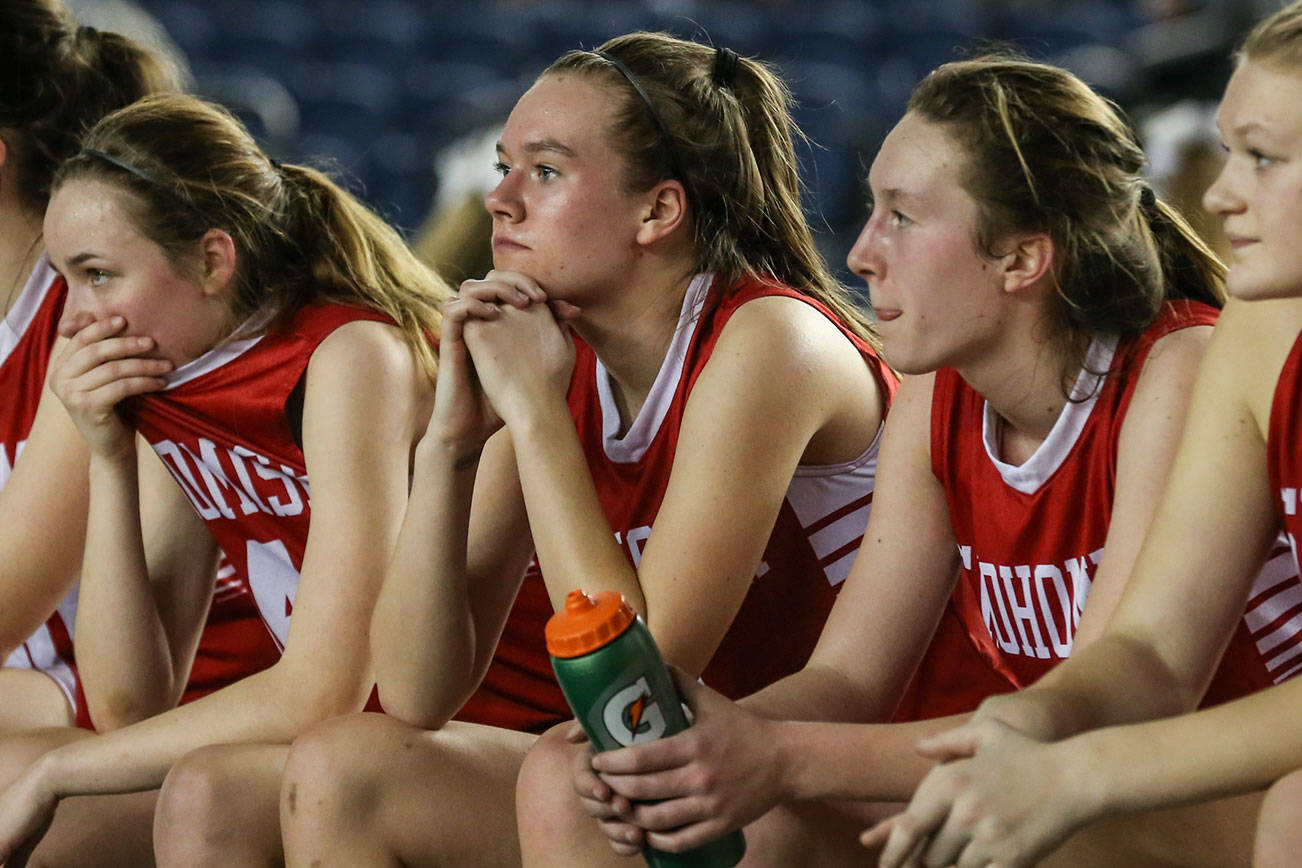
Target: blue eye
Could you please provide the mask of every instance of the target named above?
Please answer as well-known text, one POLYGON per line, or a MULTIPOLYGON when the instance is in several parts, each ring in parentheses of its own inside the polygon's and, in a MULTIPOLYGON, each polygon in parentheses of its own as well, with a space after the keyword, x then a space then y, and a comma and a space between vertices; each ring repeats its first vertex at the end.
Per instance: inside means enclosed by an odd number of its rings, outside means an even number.
POLYGON ((890 221, 893 226, 897 228, 902 228, 912 223, 911 219, 898 210, 892 210, 890 213, 890 221))
POLYGON ((537 175, 540 180, 545 182, 557 177, 558 173, 555 169, 549 166, 540 164, 536 168, 537 175))
POLYGON ((107 272, 93 268, 86 271, 89 284, 94 287, 102 286, 107 280, 109 276, 107 272))
POLYGON ((1255 168, 1259 169, 1266 168, 1277 162, 1276 158, 1267 155, 1256 149, 1249 149, 1248 153, 1253 160, 1255 168))

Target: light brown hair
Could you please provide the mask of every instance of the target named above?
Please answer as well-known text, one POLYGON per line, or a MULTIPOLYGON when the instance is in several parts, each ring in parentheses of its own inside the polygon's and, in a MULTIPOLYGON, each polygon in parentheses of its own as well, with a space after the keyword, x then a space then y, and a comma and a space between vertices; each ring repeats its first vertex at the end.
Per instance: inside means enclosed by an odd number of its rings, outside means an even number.
POLYGON ((1292 2, 1256 25, 1245 40, 1238 54, 1240 60, 1247 59, 1286 66, 1296 71, 1302 71, 1302 2, 1292 2))
POLYGON ((779 76, 763 62, 737 56, 724 81, 714 74, 718 54, 714 48, 661 33, 636 32, 610 39, 596 51, 571 51, 552 64, 542 75, 577 73, 592 76, 624 94, 623 104, 610 121, 610 136, 615 148, 626 158, 625 189, 630 192, 642 192, 671 177, 683 183, 690 204, 691 230, 697 272, 713 272, 728 286, 744 275, 780 281, 824 303, 849 327, 871 342, 877 342, 870 321, 824 264, 801 208, 799 170, 793 137, 801 135, 791 115, 791 94, 779 76), (639 84, 646 100, 609 58, 616 58, 639 84))
POLYGON ((17 167, 18 191, 22 205, 38 215, 44 211, 49 198, 51 182, 58 165, 77 151, 80 137, 101 117, 152 92, 175 89, 176 84, 153 55, 123 35, 77 26, 68 9, 58 0, 5 0, 0 5, 0 135, 17 167))
POLYGON ((450 288, 414 257, 395 230, 322 173, 306 166, 277 164, 267 158, 236 118, 218 106, 185 95, 156 95, 104 117, 86 136, 83 150, 59 168, 55 188, 75 178, 102 181, 123 190, 122 204, 137 230, 180 263, 209 229, 220 228, 231 235, 238 255, 231 307, 232 327, 264 312, 281 322, 309 302, 332 301, 374 309, 391 316, 403 331, 408 346, 431 379, 437 366, 430 340, 439 333, 439 302, 450 294, 450 288))
POLYGON ((1054 243, 1056 300, 1051 309, 1051 334, 1065 346, 1062 373, 1065 392, 1069 392, 1092 338, 1097 334, 1138 335, 1152 323, 1166 300, 1186 297, 1218 307, 1224 304, 1224 266, 1175 209, 1157 199, 1140 173, 1146 158, 1120 111, 1067 70, 1009 55, 996 54, 945 64, 926 77, 913 92, 907 110, 946 128, 968 157, 962 185, 977 203, 976 247, 986 256, 997 256, 1002 242, 1014 233, 1047 233, 1054 243))

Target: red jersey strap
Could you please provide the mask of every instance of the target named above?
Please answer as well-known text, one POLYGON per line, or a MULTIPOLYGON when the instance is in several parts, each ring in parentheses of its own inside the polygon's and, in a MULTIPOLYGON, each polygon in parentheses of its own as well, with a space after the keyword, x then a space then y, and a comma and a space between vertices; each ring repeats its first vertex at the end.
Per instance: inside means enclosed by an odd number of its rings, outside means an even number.
MULTIPOLYGON (((785 284, 760 280, 747 276, 740 279, 719 299, 716 286, 712 286, 705 304, 706 315, 718 318, 718 325, 710 331, 710 338, 702 343, 699 350, 706 359, 711 354, 727 322, 743 304, 755 299, 774 296, 792 298, 811 306, 832 322, 855 346, 868 364, 883 396, 883 412, 889 407, 898 388, 899 378, 884 362, 873 347, 845 323, 822 302, 785 284)), ((702 365, 694 377, 699 375, 702 365)))
POLYGON ((1291 448, 1302 425, 1302 415, 1299 398, 1302 389, 1302 332, 1299 332, 1278 377, 1273 395, 1267 435, 1267 471, 1272 489, 1276 492, 1275 509, 1287 525, 1297 513, 1296 502, 1289 504, 1280 499, 1279 493, 1287 489, 1296 470, 1298 449, 1291 448))
MULTIPOLYGON (((1139 337, 1120 346, 1111 366, 1110 380, 1125 380, 1130 366, 1141 371, 1155 343, 1165 337, 1177 331, 1196 326, 1214 326, 1220 314, 1219 310, 1201 302, 1184 299, 1166 301, 1154 323, 1139 337)), ((1124 391, 1119 404, 1119 412, 1124 416, 1134 392, 1132 388, 1124 391)))
MULTIPOLYGON (((717 286, 712 285, 701 309, 695 334, 706 335, 704 339, 693 339, 684 369, 691 372, 686 385, 688 393, 693 388, 720 337, 727 322, 742 305, 754 299, 779 296, 796 299, 816 309, 835 325, 852 343, 864 358, 882 394, 884 415, 892 403, 899 384, 899 378, 869 343, 851 329, 821 301, 783 284, 744 277, 720 296, 717 286)), ((575 334, 576 360, 569 390, 581 389, 591 382, 597 359, 594 350, 575 334)))

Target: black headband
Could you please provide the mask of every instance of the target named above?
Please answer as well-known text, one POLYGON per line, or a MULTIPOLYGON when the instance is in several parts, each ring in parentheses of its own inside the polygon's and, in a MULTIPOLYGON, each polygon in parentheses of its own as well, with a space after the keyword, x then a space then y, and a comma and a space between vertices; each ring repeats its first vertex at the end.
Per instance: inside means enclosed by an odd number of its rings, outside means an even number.
POLYGON ((740 58, 737 53, 726 47, 716 48, 711 77, 714 84, 721 88, 732 89, 732 83, 740 62, 740 58))
POLYGON ((666 144, 666 149, 670 140, 667 128, 661 119, 649 96, 639 81, 627 67, 617 58, 603 51, 597 50, 596 54, 616 68, 634 89, 645 105, 655 125, 666 144))
POLYGON ((159 186, 157 180, 142 169, 129 163, 123 159, 99 150, 91 149, 83 149, 82 153, 99 159, 125 171, 154 186, 159 186))

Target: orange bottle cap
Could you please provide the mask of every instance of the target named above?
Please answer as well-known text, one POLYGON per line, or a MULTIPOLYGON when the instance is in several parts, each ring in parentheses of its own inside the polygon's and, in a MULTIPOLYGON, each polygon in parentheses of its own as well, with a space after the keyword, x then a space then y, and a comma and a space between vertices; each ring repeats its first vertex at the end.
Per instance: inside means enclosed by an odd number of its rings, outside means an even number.
POLYGON ((567 593, 564 608, 552 615, 544 628, 548 653, 557 658, 571 658, 581 656, 604 646, 622 634, 635 619, 636 615, 620 593, 612 591, 595 592, 591 596, 577 589, 567 593))

